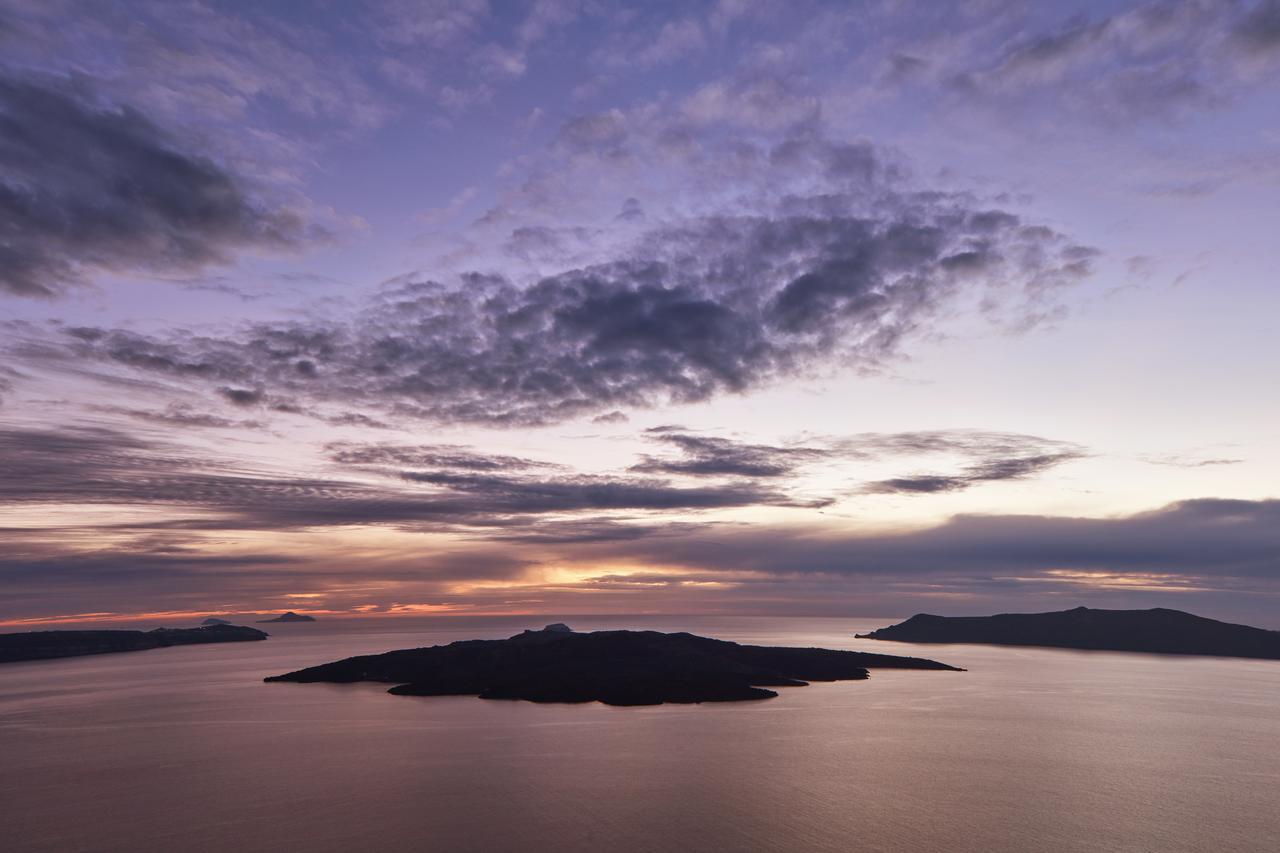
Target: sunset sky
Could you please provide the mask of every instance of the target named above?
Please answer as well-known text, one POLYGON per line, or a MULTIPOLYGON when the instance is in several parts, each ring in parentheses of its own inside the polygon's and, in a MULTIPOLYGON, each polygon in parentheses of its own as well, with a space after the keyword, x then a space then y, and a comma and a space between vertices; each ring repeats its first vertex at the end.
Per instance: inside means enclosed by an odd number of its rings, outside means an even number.
POLYGON ((296 610, 322 614, 711 613, 896 616, 1163 605, 1280 629, 1280 2, 699 2, 624 4, 586 0, 258 3, 0 1, 0 625, 296 610))

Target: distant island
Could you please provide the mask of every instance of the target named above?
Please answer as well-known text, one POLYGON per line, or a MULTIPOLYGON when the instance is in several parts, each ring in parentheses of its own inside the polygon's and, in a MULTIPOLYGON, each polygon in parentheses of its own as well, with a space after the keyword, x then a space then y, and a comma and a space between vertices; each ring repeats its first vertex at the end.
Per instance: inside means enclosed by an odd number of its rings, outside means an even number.
POLYGON ((203 627, 183 629, 161 628, 149 631, 129 630, 84 630, 46 631, 0 634, 0 663, 137 651, 183 645, 266 640, 269 634, 249 627, 226 625, 215 625, 203 627))
POLYGON ((232 624, 230 621, 214 617, 208 617, 200 624, 203 626, 228 625, 232 624))
POLYGON ((258 620, 258 624, 271 623, 304 622, 312 622, 317 621, 313 616, 302 614, 298 614, 292 611, 290 611, 270 619, 258 620))
POLYGON ((611 705, 646 705, 749 700, 775 697, 778 693, 766 687, 803 686, 809 681, 867 679, 869 667, 961 671, 933 660, 827 649, 749 646, 682 633, 619 630, 578 633, 559 623, 538 631, 528 631, 504 640, 476 640, 355 657, 264 679, 268 682, 379 682, 396 684, 388 692, 408 696, 475 695, 485 699, 516 699, 537 702, 600 702, 611 705))
POLYGON ((899 624, 856 636, 862 638, 917 643, 950 643, 1037 646, 1075 649, 1280 659, 1280 632, 1223 622, 1172 609, 1124 610, 1091 609, 1083 606, 1067 611, 1025 614, 1003 614, 986 617, 946 617, 921 613, 899 624))

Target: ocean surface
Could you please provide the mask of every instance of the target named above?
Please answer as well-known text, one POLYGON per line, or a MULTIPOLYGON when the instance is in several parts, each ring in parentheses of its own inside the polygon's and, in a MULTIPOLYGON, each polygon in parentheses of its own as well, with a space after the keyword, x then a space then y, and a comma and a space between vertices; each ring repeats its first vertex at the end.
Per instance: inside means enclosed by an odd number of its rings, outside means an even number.
POLYGON ((782 689, 780 697, 760 702, 636 708, 389 696, 384 686, 263 684, 262 677, 342 657, 472 638, 508 636, 545 620, 436 618, 270 625, 266 642, 201 646, 0 666, 0 848, 9 853, 32 851, 307 851, 918 851, 1051 853, 1055 851, 1280 851, 1280 662, 952 645, 922 646, 855 640, 853 635, 898 619, 564 619, 576 628, 635 627, 681 630, 751 643, 860 649, 925 656, 970 669, 967 673, 873 671, 871 680, 782 689))

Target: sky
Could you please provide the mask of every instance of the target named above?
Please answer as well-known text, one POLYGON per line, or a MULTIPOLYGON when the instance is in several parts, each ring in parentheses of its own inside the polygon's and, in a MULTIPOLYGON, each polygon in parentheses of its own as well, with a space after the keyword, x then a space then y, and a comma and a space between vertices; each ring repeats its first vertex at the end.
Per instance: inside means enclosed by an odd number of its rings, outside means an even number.
POLYGON ((1163 606, 1280 629, 1280 294, 1275 223, 1280 222, 1280 1, 1154 2, 608 2, 593 0, 262 2, 0 0, 0 624, 12 626, 300 610, 330 617, 443 614, 736 614, 884 616, 1163 606))

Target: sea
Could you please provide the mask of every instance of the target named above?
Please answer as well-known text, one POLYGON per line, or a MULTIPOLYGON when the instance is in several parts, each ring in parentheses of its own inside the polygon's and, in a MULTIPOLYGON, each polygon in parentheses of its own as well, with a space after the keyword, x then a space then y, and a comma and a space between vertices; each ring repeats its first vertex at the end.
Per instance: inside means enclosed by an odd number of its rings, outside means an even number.
POLYGON ((744 617, 514 618, 429 617, 339 620, 269 625, 271 639, 0 666, 0 849, 8 853, 330 851, 917 851, 1046 853, 1280 851, 1280 662, 960 645, 905 645, 853 637, 901 619, 744 617), (777 698, 753 702, 632 708, 387 695, 385 685, 263 684, 262 677, 344 657, 467 639, 503 637, 560 620, 579 630, 622 628, 680 630, 747 643, 853 649, 929 657, 968 669, 964 672, 874 670, 869 680, 782 688, 777 698))

